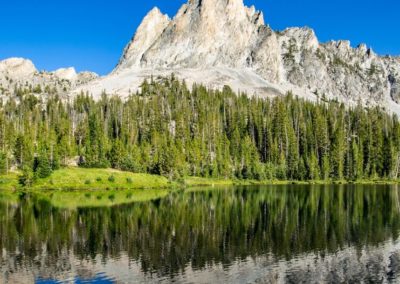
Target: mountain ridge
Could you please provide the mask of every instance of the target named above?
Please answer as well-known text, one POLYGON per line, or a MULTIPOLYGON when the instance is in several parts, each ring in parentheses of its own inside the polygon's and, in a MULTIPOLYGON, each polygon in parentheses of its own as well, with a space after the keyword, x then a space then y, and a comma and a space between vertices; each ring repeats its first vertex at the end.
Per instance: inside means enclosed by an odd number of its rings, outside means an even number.
POLYGON ((288 28, 281 32, 274 31, 265 23, 263 14, 254 7, 246 7, 241 0, 230 1, 226 0, 192 0, 183 5, 172 19, 162 13, 158 8, 154 8, 146 17, 125 49, 118 65, 110 75, 83 86, 79 91, 88 90, 95 95, 105 90, 109 93, 125 96, 139 88, 142 80, 151 76, 165 76, 174 73, 181 79, 191 83, 202 83, 211 88, 221 88, 225 85, 229 85, 235 89, 262 97, 286 93, 291 91, 296 95, 311 100, 318 100, 323 96, 331 100, 337 100, 351 106, 360 103, 367 107, 381 106, 389 111, 400 113, 400 91, 398 86, 400 81, 400 60, 396 57, 380 57, 364 44, 352 49, 349 41, 343 40, 320 43, 312 28, 288 28))
POLYGON ((253 6, 249 7, 245 6, 242 0, 190 0, 181 7, 172 19, 155 7, 146 15, 134 35, 125 48, 117 65, 111 73, 102 77, 93 76, 88 80, 69 88, 68 95, 73 96, 82 92, 88 92, 97 97, 104 92, 125 97, 139 89, 143 80, 150 77, 168 76, 172 73, 189 84, 201 83, 211 88, 219 89, 228 84, 235 90, 262 97, 280 95, 291 91, 295 95, 314 101, 321 99, 336 100, 350 106, 361 104, 366 107, 379 106, 391 112, 400 113, 400 57, 378 55, 364 44, 352 48, 349 41, 343 40, 320 43, 314 31, 310 28, 288 28, 282 31, 275 31, 265 24, 263 13, 253 6))
POLYGON ((74 67, 62 68, 52 71, 39 71, 35 66, 31 60, 17 57, 13 57, 0 61, 0 97, 7 100, 7 98, 11 96, 19 89, 23 89, 29 92, 38 93, 38 91, 33 91, 39 87, 40 91, 50 94, 58 93, 64 97, 67 98, 70 91, 74 89, 78 86, 86 83, 98 77, 97 73, 85 71, 77 73, 74 67))

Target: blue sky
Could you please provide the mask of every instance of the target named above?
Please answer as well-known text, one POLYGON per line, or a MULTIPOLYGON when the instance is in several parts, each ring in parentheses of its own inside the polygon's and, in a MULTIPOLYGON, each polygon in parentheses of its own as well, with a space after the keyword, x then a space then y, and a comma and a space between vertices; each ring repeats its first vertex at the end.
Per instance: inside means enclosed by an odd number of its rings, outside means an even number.
MULTIPOLYGON (((79 71, 88 70, 106 74, 116 65, 124 47, 128 42, 143 18, 152 7, 157 6, 171 17, 186 0, 115 0, 111 1, 97 0, 3 0, 1 4, 0 29, 0 59, 16 56, 31 59, 39 69, 53 70, 61 67, 74 66, 79 71)), ((400 0, 338 0, 332 1, 310 0, 244 0, 246 5, 253 5, 264 12, 265 21, 274 29, 280 30, 292 26, 308 26, 314 29, 319 39, 324 42, 333 39, 350 39, 353 46, 363 42, 381 54, 400 55, 400 23, 399 18, 400 0)))

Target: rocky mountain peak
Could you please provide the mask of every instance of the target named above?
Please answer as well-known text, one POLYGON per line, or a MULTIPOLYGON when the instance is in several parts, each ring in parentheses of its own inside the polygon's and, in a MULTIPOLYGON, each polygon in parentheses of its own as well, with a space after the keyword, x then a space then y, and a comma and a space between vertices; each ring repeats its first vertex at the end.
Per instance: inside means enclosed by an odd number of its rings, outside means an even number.
POLYGON ((156 6, 147 14, 138 28, 134 36, 125 49, 118 65, 118 67, 128 68, 139 64, 144 52, 148 49, 161 34, 165 28, 166 28, 170 21, 169 16, 162 14, 160 10, 156 6))
MULTIPOLYGON (((258 21, 258 24, 264 24, 263 17, 261 12, 256 11, 254 6, 248 7, 244 6, 243 0, 190 0, 187 4, 182 7, 181 12, 185 13, 189 10, 194 10, 198 12, 202 17, 207 18, 213 15, 218 14, 219 16, 226 17, 230 19, 234 19, 246 17, 255 21, 258 21)), ((178 13, 178 17, 182 15, 181 13, 178 13)))
POLYGON ((187 4, 183 5, 172 21, 155 7, 144 19, 131 42, 127 46, 116 70, 132 67, 156 66, 160 68, 181 67, 238 66, 244 65, 248 56, 250 45, 255 43, 259 27, 264 25, 263 14, 252 7, 246 7, 241 0, 190 0, 187 4))
POLYGON ((290 91, 294 94, 310 100, 331 99, 343 102, 350 106, 361 104, 367 107, 379 105, 383 108, 400 114, 400 59, 392 57, 380 57, 363 43, 354 49, 349 41, 343 40, 320 43, 314 31, 310 28, 289 28, 283 31, 274 31, 264 23, 264 15, 253 7, 246 7, 242 0, 190 0, 182 6, 174 17, 170 19, 155 8, 144 18, 135 35, 126 47, 119 63, 113 73, 77 90, 88 90, 96 96, 105 90, 110 93, 125 96, 139 88, 142 81, 151 76, 168 76, 172 73, 189 83, 202 83, 211 88, 221 88, 225 85, 229 85, 236 91, 246 91, 249 95, 266 96, 282 95, 290 91))

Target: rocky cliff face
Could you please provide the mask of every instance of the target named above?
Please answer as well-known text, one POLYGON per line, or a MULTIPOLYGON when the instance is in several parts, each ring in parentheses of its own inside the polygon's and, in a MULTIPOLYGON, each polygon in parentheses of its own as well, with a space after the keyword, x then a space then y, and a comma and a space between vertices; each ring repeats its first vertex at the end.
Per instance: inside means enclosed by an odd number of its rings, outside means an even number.
MULTIPOLYGON (((140 54, 133 54, 132 59, 140 58, 137 65, 141 67, 162 68, 178 67, 189 68, 199 68, 213 66, 218 66, 238 68, 246 65, 248 53, 257 42, 258 38, 258 28, 264 26, 263 16, 253 8, 246 8, 240 0, 199 0, 190 2, 182 6, 173 20, 169 21, 163 16, 157 13, 151 13, 145 20, 139 29, 131 46, 127 49, 126 54, 135 48, 135 41, 143 37, 142 32, 147 32, 148 17, 155 23, 156 28, 153 32, 155 40, 140 54)), ((130 61, 129 57, 124 55, 125 60, 130 61)))
MULTIPOLYGON (((290 90, 296 95, 312 100, 325 99, 337 100, 351 106, 360 103, 367 107, 379 106, 393 112, 400 113, 400 58, 379 56, 363 44, 353 49, 348 41, 333 41, 320 44, 313 30, 306 28, 289 28, 281 32, 273 31, 264 21, 263 14, 252 7, 246 7, 241 0, 190 0, 180 8, 175 17, 171 19, 155 8, 146 16, 126 48, 115 70, 107 76, 100 78, 86 74, 83 81, 70 70, 63 70, 51 73, 56 77, 64 77, 71 82, 71 95, 87 90, 96 97, 104 91, 124 97, 137 90, 144 79, 153 76, 168 76, 172 73, 189 83, 202 83, 212 88, 221 88, 225 85, 229 85, 236 91, 245 91, 250 95, 265 96, 286 94, 290 90)), ((28 63, 24 69, 28 77, 36 73, 28 63)), ((0 66, 0 79, 2 71, 0 66)))
POLYGON ((249 8, 244 5, 242 0, 191 0, 183 6, 172 20, 157 9, 152 10, 145 18, 132 40, 126 48, 118 65, 111 75, 88 86, 89 90, 97 94, 101 87, 112 93, 126 94, 130 90, 137 88, 141 80, 150 75, 166 75, 172 72, 189 82, 200 82, 212 87, 221 87, 226 84, 238 89, 260 96, 282 94, 291 90, 297 95, 313 100, 324 97, 341 101, 351 105, 360 103, 366 106, 380 106, 396 112, 400 112, 400 59, 392 57, 380 57, 365 45, 360 45, 353 49, 348 41, 334 41, 326 43, 319 43, 314 31, 308 28, 290 28, 281 32, 275 32, 265 24, 263 14, 253 7, 249 8))

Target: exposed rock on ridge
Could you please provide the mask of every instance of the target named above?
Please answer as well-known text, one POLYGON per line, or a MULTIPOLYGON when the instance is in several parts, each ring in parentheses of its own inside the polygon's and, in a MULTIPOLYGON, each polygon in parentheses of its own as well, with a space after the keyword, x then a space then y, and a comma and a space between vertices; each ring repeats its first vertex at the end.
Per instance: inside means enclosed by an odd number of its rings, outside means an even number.
POLYGON ((21 58, 10 58, 0 62, 0 97, 7 97, 14 94, 13 93, 17 88, 30 89, 40 86, 42 90, 47 89, 56 90, 60 93, 65 95, 80 85, 88 83, 99 76, 92 72, 85 72, 77 73, 73 67, 67 68, 61 68, 53 72, 38 71, 32 62, 29 60, 21 58))
MULTIPOLYGON (((289 28, 281 32, 273 31, 264 21, 263 14, 252 7, 246 7, 241 0, 189 0, 172 19, 155 8, 149 12, 124 50, 123 54, 115 70, 107 76, 100 78, 86 74, 85 80, 76 79, 81 75, 69 69, 54 72, 47 76, 63 77, 71 82, 72 94, 88 91, 97 97, 104 91, 125 97, 137 90, 144 79, 153 76, 168 76, 174 73, 189 84, 202 83, 212 88, 221 88, 225 85, 229 85, 236 91, 245 91, 250 95, 265 96, 286 94, 290 90, 296 95, 312 100, 326 99, 337 100, 351 106, 358 104, 368 107, 378 106, 400 114, 400 58, 379 56, 365 45, 361 44, 356 48, 352 48, 349 41, 333 41, 320 44, 312 28, 289 28)), ((34 77, 32 66, 25 62, 26 76, 34 77)), ((3 73, 0 63, 0 80, 3 73)), ((18 63, 13 68, 18 69, 18 63)))
POLYGON ((184 68, 195 68, 208 66, 239 67, 245 66, 251 62, 251 46, 262 43, 259 39, 259 32, 267 36, 272 34, 264 30, 264 21, 262 12, 256 11, 254 7, 246 8, 241 0, 196 0, 189 2, 181 7, 174 19, 170 21, 167 16, 161 14, 158 9, 154 9, 147 15, 138 29, 134 38, 125 50, 118 67, 165 68, 177 67, 184 68), (155 27, 150 31, 148 27, 155 27), (152 42, 147 40, 153 38, 152 42))
POLYGON ((122 57, 119 63, 118 68, 127 68, 138 65, 142 59, 143 54, 149 49, 154 42, 161 34, 165 28, 166 28, 170 21, 169 17, 167 15, 163 15, 158 8, 153 8, 147 15, 143 20, 137 31, 135 35, 125 49, 122 57))
POLYGON ((352 105, 360 103, 366 106, 378 106, 400 113, 400 92, 399 88, 400 76, 400 59, 391 57, 380 57, 364 44, 352 49, 349 41, 332 41, 324 44, 320 44, 313 30, 308 28, 289 28, 281 32, 276 32, 264 23, 264 15, 253 7, 246 7, 241 0, 190 0, 180 8, 177 14, 172 20, 155 8, 144 19, 132 40, 125 49, 120 61, 113 73, 77 90, 88 90, 95 95, 105 90, 110 93, 125 96, 139 87, 142 80, 152 75, 167 76, 173 72, 179 77, 190 83, 198 82, 214 88, 220 88, 225 84, 230 85, 236 90, 246 91, 251 95, 261 96, 283 94, 291 90, 296 95, 312 100, 324 98, 337 100, 352 105))

